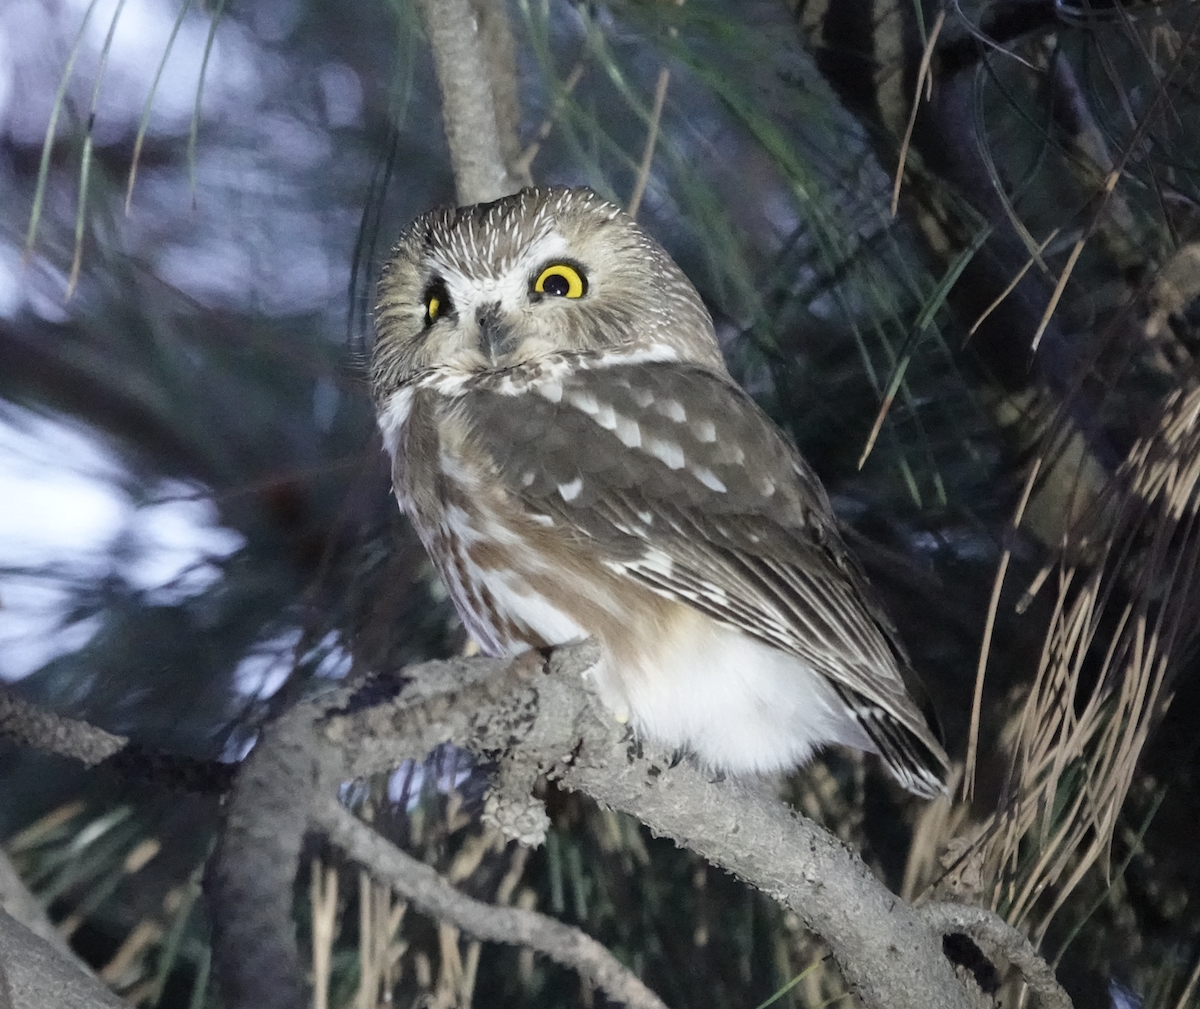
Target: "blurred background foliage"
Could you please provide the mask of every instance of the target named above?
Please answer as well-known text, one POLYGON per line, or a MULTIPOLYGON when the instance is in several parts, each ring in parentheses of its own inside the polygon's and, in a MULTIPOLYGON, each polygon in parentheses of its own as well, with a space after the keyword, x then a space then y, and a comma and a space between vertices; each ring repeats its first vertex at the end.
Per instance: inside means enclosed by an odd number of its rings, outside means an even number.
MULTIPOLYGON (((507 6, 518 47, 522 156, 538 183, 588 184, 621 205, 638 189, 648 133, 656 136, 638 217, 672 252, 706 297, 732 370, 814 462, 925 678, 954 757, 976 753, 971 799, 920 809, 897 794, 870 762, 835 752, 788 784, 789 799, 854 845, 892 886, 912 897, 935 884, 1013 915, 1034 931, 1080 1005, 1189 1005, 1200 955, 1194 809, 1200 798, 1194 725, 1193 442, 1155 432, 1171 394, 1190 404, 1200 326, 1200 101, 1196 3, 871 3, 514 1, 507 6), (1135 678, 1120 657, 1125 626, 1152 626, 1152 663, 1135 678), (1151 463, 1172 473, 1163 511, 1142 485, 1151 463), (976 664, 987 641, 987 676, 971 726, 976 664), (1087 633, 1063 635, 1063 614, 1081 606, 1087 633), (1087 714, 1094 726, 1074 750, 1060 744, 1087 714), (1050 573, 1039 594, 1022 597, 1044 564, 1050 573)), ((413 5, 404 1, 7 0, 0 22, 0 670, 19 694, 171 754, 236 762, 274 711, 326 681, 460 650, 464 635, 390 494, 364 382, 373 282, 392 237, 416 213, 454 198, 431 61, 413 5)), ((378 824, 477 895, 550 911, 606 942, 672 1006, 754 1007, 803 973, 779 1004, 818 1007, 842 991, 818 944, 769 900, 618 816, 552 790, 550 840, 534 854, 496 844, 476 819, 486 775, 452 750, 347 792, 378 824)), ((199 876, 218 824, 219 801, 2 745, 0 828, 10 858, 84 956, 135 1005, 214 1006, 199 876)), ((297 880, 297 915, 330 1005, 373 1005, 385 990, 406 1005, 594 1006, 603 999, 526 950, 480 948, 395 903, 315 845, 309 877, 297 880)))

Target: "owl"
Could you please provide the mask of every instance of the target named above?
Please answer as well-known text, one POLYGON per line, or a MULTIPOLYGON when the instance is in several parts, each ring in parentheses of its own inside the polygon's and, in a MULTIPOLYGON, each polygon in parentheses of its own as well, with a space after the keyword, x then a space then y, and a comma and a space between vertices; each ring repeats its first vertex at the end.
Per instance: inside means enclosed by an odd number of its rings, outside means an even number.
POLYGON ((487 655, 506 656, 593 638, 602 657, 588 675, 605 706, 649 742, 694 753, 711 769, 732 774, 768 773, 802 765, 819 748, 834 742, 877 754, 902 787, 927 798, 943 793, 947 757, 904 686, 907 656, 839 535, 825 491, 798 451, 729 375, 709 315, 692 284, 661 246, 626 214, 585 188, 531 188, 488 204, 435 210, 417 219, 400 238, 379 280, 372 373, 375 406, 397 497, 443 580, 466 627, 487 655))

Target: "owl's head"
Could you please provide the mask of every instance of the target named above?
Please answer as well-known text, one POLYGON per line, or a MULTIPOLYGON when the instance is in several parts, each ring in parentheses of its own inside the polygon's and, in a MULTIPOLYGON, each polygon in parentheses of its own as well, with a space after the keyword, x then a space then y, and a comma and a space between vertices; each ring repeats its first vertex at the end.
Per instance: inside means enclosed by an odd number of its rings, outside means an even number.
POLYGON ((625 213, 586 188, 531 188, 488 204, 437 209, 418 218, 400 238, 379 281, 373 375, 376 396, 380 399, 432 370, 466 376, 522 367, 558 355, 577 353, 681 360, 724 370, 710 317, 695 289, 664 249, 625 213))

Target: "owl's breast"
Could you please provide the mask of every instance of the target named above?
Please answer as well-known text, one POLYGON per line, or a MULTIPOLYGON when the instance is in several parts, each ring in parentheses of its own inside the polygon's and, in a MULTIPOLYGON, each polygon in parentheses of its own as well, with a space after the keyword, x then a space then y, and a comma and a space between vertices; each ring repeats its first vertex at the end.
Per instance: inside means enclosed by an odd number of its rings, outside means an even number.
POLYGON ((394 423, 389 428, 381 418, 385 443, 393 454, 394 491, 443 581, 465 626, 487 654, 500 655, 583 640, 593 631, 554 583, 579 562, 549 521, 529 511, 499 477, 497 463, 477 442, 460 398, 417 387, 400 409, 381 412, 394 423))

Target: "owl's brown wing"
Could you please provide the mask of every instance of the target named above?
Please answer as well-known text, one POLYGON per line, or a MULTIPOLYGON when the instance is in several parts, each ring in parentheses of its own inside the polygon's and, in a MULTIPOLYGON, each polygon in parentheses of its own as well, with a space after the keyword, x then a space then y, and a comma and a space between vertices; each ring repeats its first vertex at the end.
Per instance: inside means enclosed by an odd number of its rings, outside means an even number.
POLYGON ((478 388, 459 400, 475 442, 494 461, 501 481, 533 512, 547 517, 568 536, 585 540, 608 567, 796 657, 830 681, 902 783, 921 794, 940 794, 947 758, 905 689, 900 670, 909 664, 903 648, 838 534, 824 490, 805 462, 747 394, 723 376, 698 367, 668 363, 642 363, 578 369, 516 395, 478 388))

